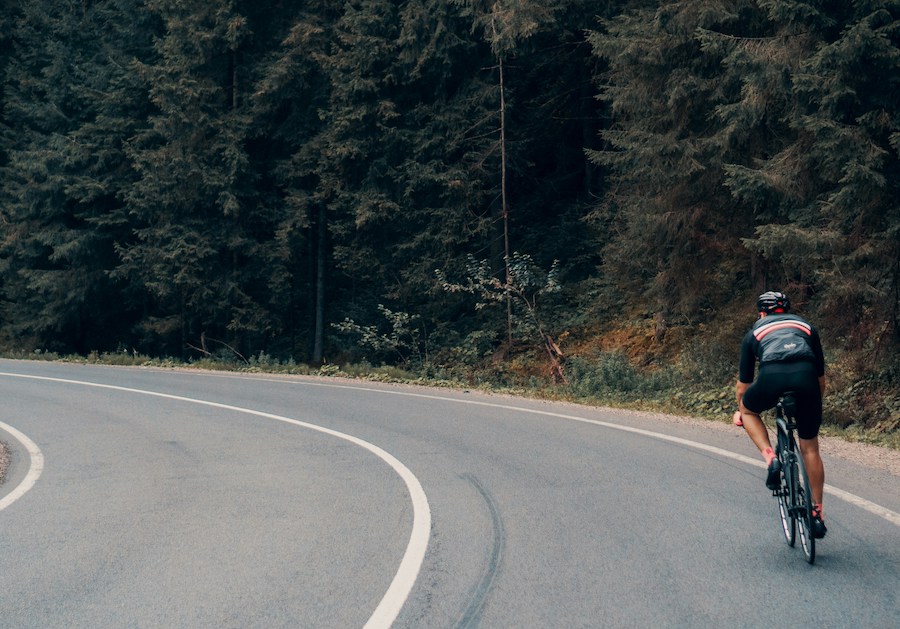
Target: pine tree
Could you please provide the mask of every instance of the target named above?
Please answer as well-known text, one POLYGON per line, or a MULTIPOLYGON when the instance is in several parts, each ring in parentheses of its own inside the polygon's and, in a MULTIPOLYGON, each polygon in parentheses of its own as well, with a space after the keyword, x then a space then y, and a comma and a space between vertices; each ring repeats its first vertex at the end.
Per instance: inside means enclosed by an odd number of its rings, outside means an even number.
POLYGON ((325 239, 327 224, 319 220, 319 209, 313 201, 315 181, 308 165, 312 159, 309 146, 324 126, 320 114, 328 106, 329 82, 320 65, 326 54, 330 30, 338 16, 342 2, 307 3, 301 11, 285 9, 284 14, 273 16, 268 10, 261 22, 272 28, 273 24, 286 24, 284 29, 273 28, 271 47, 259 62, 252 98, 253 129, 249 151, 259 177, 259 187, 263 192, 259 202, 269 208, 274 218, 274 228, 271 264, 267 285, 273 310, 278 315, 283 335, 280 352, 307 360, 313 357, 317 328, 324 329, 324 304, 317 294, 324 288, 326 260, 325 239))
POLYGON ((593 273, 598 261, 598 234, 584 219, 585 211, 601 191, 601 180, 593 164, 586 157, 584 149, 598 149, 602 106, 595 98, 593 77, 598 64, 585 37, 585 27, 595 25, 600 11, 610 11, 611 7, 599 7, 593 2, 567 2, 556 7, 553 19, 541 18, 539 30, 522 42, 509 64, 508 84, 511 102, 509 121, 510 170, 508 180, 510 202, 515 209, 510 215, 510 228, 515 240, 514 249, 530 252, 542 267, 549 267, 554 260, 563 260, 567 284, 593 273))
POLYGON ((492 78, 480 69, 491 63, 482 42, 471 39, 471 20, 445 1, 410 2, 401 13, 400 60, 399 73, 404 79, 398 94, 399 110, 403 113, 396 130, 400 148, 395 171, 399 186, 397 197, 401 207, 400 221, 394 226, 388 255, 399 262, 395 273, 399 281, 391 282, 389 296, 401 303, 411 303, 432 314, 427 318, 437 326, 443 317, 438 311, 444 305, 434 302, 434 268, 464 270, 466 254, 490 247, 491 199, 496 195, 497 171, 490 161, 495 157, 496 91, 492 78))
POLYGON ((9 139, 5 139, 7 125, 3 113, 4 91, 6 72, 6 66, 12 55, 12 44, 10 36, 14 29, 19 10, 19 0, 0 0, 0 77, 5 78, 0 83, 0 129, 4 138, 0 144, 0 166, 3 162, 4 146, 9 139))
MULTIPOLYGON (((656 314, 663 328, 675 316, 691 316, 711 306, 709 294, 730 295, 735 289, 735 269, 731 252, 739 246, 740 227, 750 220, 740 207, 735 207, 723 184, 723 164, 743 150, 748 137, 722 141, 728 129, 714 119, 718 106, 731 101, 740 86, 734 75, 723 81, 721 52, 703 44, 700 34, 706 31, 735 33, 753 16, 750 3, 707 0, 700 2, 633 3, 637 8, 602 23, 603 29, 591 32, 590 41, 608 69, 602 76, 601 95, 614 117, 613 124, 599 133, 607 148, 589 153, 597 165, 611 169, 611 189, 593 215, 616 234, 604 251, 604 273, 618 290, 629 294, 628 303, 649 305, 649 311, 656 314)), ((615 304, 622 298, 612 295, 615 304)))
POLYGON ((245 145, 247 118, 241 84, 242 45, 248 34, 245 18, 230 0, 188 2, 161 0, 149 5, 163 26, 155 45, 155 58, 139 64, 136 71, 147 86, 152 110, 147 126, 128 143, 128 154, 138 177, 124 195, 133 222, 134 238, 118 248, 123 261, 117 273, 145 290, 145 342, 160 341, 159 350, 184 355, 191 346, 203 353, 213 353, 205 340, 215 340, 241 353, 271 334, 271 318, 265 306, 265 270, 268 258, 263 246, 273 228, 268 219, 247 201, 253 196, 245 145))
MULTIPOLYGON (((797 114, 797 104, 792 92, 792 82, 813 44, 812 30, 826 19, 824 15, 810 6, 797 3, 770 2, 766 8, 749 5, 743 7, 741 23, 729 29, 707 29, 698 34, 706 53, 721 57, 721 83, 730 87, 722 92, 712 118, 721 126, 713 140, 723 160, 724 183, 731 195, 731 204, 739 213, 739 235, 748 236, 760 222, 776 222, 793 225, 815 219, 804 197, 809 187, 797 169, 798 145, 791 121, 797 114)), ((778 283, 784 279, 760 252, 751 247, 749 281, 757 292, 771 285, 788 286, 778 283)), ((790 260, 782 260, 801 275, 820 261, 809 251, 790 260)), ((743 247, 734 247, 736 259, 747 256, 743 247)))
POLYGON ((766 262, 768 282, 790 286, 804 299, 812 299, 835 331, 856 338, 858 342, 898 331, 898 276, 900 208, 897 149, 891 142, 898 129, 897 72, 900 59, 900 6, 895 2, 853 3, 791 3, 772 1, 764 4, 770 36, 763 40, 730 42, 731 55, 741 54, 777 80, 780 105, 773 109, 771 98, 759 99, 760 90, 743 89, 777 113, 769 128, 768 152, 756 150, 755 161, 728 166, 728 183, 736 197, 752 205, 757 228, 746 244, 766 262))
POLYGON ((392 157, 390 142, 385 142, 394 113, 388 90, 397 81, 389 69, 395 58, 396 11, 391 2, 368 1, 344 6, 342 12, 330 11, 313 16, 301 16, 291 36, 315 41, 307 58, 297 53, 286 67, 294 68, 320 88, 315 96, 291 104, 297 125, 287 143, 292 153, 276 174, 288 196, 287 229, 310 229, 306 242, 312 257, 314 293, 309 297, 315 305, 309 347, 314 362, 323 361, 329 302, 341 301, 352 310, 355 299, 351 288, 356 282, 377 289, 379 268, 373 250, 374 240, 360 237, 395 207, 386 191, 378 188, 387 182, 384 163, 392 157), (351 292, 342 294, 340 275, 350 280, 351 292), (312 106, 319 120, 309 121, 312 106))
MULTIPOLYGON (((856 3, 833 12, 834 24, 823 33, 822 45, 806 60, 794 83, 798 101, 805 106, 806 114, 793 122, 807 147, 806 169, 817 190, 813 203, 822 218, 807 238, 821 243, 823 230, 830 240, 823 264, 811 279, 815 290, 821 291, 821 305, 835 326, 861 343, 893 333, 895 339, 900 338, 900 301, 900 182, 900 161, 896 145, 900 124, 900 3, 889 1, 856 3)), ((765 238, 765 226, 759 236, 765 238)))
MULTIPOLYGON (((590 48, 585 44, 584 31, 606 7, 588 2, 533 2, 529 0, 514 0, 497 2, 454 2, 463 16, 472 21, 473 37, 482 41, 481 81, 483 85, 481 141, 469 149, 481 168, 480 185, 490 212, 486 217, 493 229, 490 255, 496 275, 511 279, 509 263, 517 253, 538 259, 545 268, 562 258, 571 277, 581 279, 596 266, 595 243, 582 220, 586 198, 597 182, 591 165, 585 161, 583 149, 595 142, 597 108, 592 94, 590 48)), ((506 343, 513 341, 513 321, 520 318, 511 295, 506 308, 506 343)))
POLYGON ((123 233, 123 224, 116 217, 119 193, 129 180, 123 169, 123 141, 135 128, 129 122, 135 91, 128 75, 128 48, 139 47, 146 38, 135 2, 111 1, 74 6, 39 1, 26 3, 12 33, 13 53, 6 71, 4 110, 10 128, 3 190, 6 230, 3 241, 4 307, 7 333, 22 343, 69 351, 114 348, 124 334, 122 313, 110 305, 118 302, 123 286, 109 278, 116 261, 113 244, 123 233), (128 38, 120 39, 127 28, 128 38))
POLYGON ((887 320, 889 330, 897 330, 897 181, 896 120, 897 6, 895 2, 844 3, 770 0, 763 2, 652 3, 604 23, 604 30, 592 33, 592 43, 611 68, 604 78, 603 93, 617 122, 601 135, 610 149, 592 154, 598 163, 614 169, 619 188, 596 213, 620 234, 606 250, 606 272, 618 275, 617 287, 652 298, 654 312, 695 312, 711 292, 724 301, 767 286, 789 289, 800 303, 811 302, 839 333, 874 339, 887 320))

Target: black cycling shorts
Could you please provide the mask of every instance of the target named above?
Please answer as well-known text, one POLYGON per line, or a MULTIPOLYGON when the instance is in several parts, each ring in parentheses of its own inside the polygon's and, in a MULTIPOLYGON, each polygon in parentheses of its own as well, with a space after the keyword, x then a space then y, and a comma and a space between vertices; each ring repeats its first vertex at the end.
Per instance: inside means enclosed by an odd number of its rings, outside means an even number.
POLYGON ((797 404, 797 433, 800 438, 808 440, 817 437, 822 421, 822 401, 820 385, 815 368, 811 363, 801 362, 799 363, 772 363, 761 366, 757 379, 746 391, 742 400, 743 404, 748 410, 759 413, 775 407, 781 394, 787 391, 794 391, 797 404))

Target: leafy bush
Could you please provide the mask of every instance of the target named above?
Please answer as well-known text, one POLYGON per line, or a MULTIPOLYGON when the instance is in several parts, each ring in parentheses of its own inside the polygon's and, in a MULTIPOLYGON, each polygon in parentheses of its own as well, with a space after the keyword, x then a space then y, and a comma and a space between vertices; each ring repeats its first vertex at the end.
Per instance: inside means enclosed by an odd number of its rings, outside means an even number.
POLYGON ((348 318, 331 326, 340 333, 355 337, 360 348, 373 352, 376 357, 392 357, 406 365, 413 363, 419 364, 423 363, 427 354, 427 340, 423 340, 423 334, 417 326, 420 317, 403 312, 395 312, 379 303, 378 307, 391 329, 384 334, 377 325, 363 326, 348 318))
POLYGON ((590 360, 583 357, 571 357, 567 362, 567 372, 569 383, 567 390, 569 394, 577 398, 599 400, 608 399, 620 401, 634 401, 644 399, 659 399, 674 386, 677 374, 670 368, 647 370, 638 370, 623 354, 616 352, 602 353, 596 360, 590 360))

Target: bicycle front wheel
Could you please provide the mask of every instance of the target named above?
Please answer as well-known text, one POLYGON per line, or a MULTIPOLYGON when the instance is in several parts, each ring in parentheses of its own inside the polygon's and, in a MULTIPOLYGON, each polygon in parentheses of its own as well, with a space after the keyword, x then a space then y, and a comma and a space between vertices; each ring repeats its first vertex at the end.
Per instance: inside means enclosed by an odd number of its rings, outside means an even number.
POLYGON ((802 455, 798 452, 796 456, 796 495, 795 512, 797 516, 797 523, 802 548, 807 561, 811 564, 815 561, 815 539, 813 533, 812 513, 813 501, 809 480, 802 455))

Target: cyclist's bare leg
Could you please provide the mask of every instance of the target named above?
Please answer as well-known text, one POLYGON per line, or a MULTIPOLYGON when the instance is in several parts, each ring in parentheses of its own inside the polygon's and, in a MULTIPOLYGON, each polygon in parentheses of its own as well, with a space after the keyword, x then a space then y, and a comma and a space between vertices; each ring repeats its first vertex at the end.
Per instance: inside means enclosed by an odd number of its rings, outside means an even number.
POLYGON ((818 438, 816 437, 810 440, 799 439, 799 446, 803 457, 810 483, 814 503, 822 504, 823 500, 824 486, 824 466, 820 455, 818 438))
POLYGON ((759 414, 749 411, 741 402, 740 409, 743 422, 743 426, 748 435, 762 454, 772 447, 769 434, 764 423, 761 419, 759 414))

